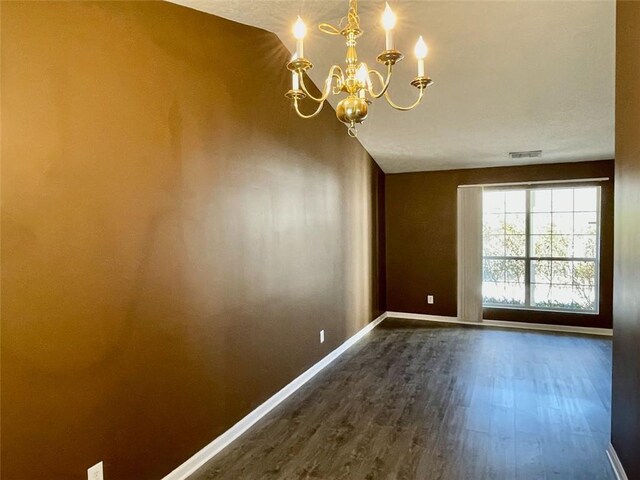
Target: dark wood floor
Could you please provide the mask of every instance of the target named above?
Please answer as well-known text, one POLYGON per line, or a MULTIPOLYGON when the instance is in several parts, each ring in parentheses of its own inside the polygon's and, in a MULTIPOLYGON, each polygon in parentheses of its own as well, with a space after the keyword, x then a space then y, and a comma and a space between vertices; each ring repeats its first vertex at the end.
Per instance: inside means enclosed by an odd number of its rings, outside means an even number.
POLYGON ((605 338, 507 330, 488 329, 387 319, 372 333, 196 473, 192 479, 443 479, 448 480, 511 479, 613 479, 605 454, 609 436, 611 341, 605 338))

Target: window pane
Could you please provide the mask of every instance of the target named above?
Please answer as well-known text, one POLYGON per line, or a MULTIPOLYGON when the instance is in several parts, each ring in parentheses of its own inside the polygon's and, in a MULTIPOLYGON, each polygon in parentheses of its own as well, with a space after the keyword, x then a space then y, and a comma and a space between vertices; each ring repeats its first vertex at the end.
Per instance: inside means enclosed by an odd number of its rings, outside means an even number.
POLYGON ((532 191, 531 204, 531 208, 532 212, 551 212, 551 190, 542 190, 534 189, 532 191))
POLYGON ((506 235, 504 238, 505 256, 518 257, 524 257, 526 254, 526 235, 506 235))
POLYGON ((551 301, 551 284, 532 284, 531 288, 532 302, 533 306, 540 307, 549 306, 551 301))
POLYGON ((505 267, 504 260, 497 260, 485 259, 483 263, 483 280, 486 282, 504 282, 505 278, 505 267))
POLYGON ((524 213, 526 212, 526 190, 505 190, 505 196, 506 210, 507 212, 524 213))
POLYGON ((482 290, 483 292, 483 304, 496 304, 501 303, 502 298, 503 286, 502 288, 503 283, 487 282, 483 282, 482 290))
POLYGON ((596 283, 596 268, 595 261, 585 262, 578 261, 574 262, 573 277, 573 286, 576 287, 588 286, 593 287, 596 283))
POLYGON ((506 282, 520 285, 524 286, 525 278, 525 260, 506 260, 504 264, 505 274, 505 280, 506 282))
POLYGON ((554 211, 552 219, 552 226, 554 234, 573 234, 573 213, 555 213, 554 211))
POLYGON ((562 308, 567 309, 572 308, 573 304, 573 290, 571 286, 566 286, 562 285, 560 286, 552 285, 549 296, 549 300, 550 304, 548 306, 552 308, 562 308))
POLYGON ((534 306, 555 309, 564 309, 594 311, 596 306, 595 299, 595 262, 556 261, 550 262, 541 262, 532 262, 532 302, 534 306), (549 271, 549 263, 551 263, 552 281, 548 282, 547 278, 549 271))
POLYGON ((525 301, 525 288, 524 284, 516 283, 504 283, 504 292, 503 297, 505 302, 511 304, 520 305, 524 305, 525 301))
POLYGON ((505 216, 505 234, 525 234, 526 230, 526 215, 517 213, 507 213, 505 216))
POLYGON ((573 306, 574 309, 581 309, 589 311, 594 311, 596 308, 595 292, 595 288, 591 287, 574 287, 573 298, 574 305, 573 306))
POLYGON ((597 228, 597 220, 595 212, 585 213, 576 213, 574 219, 574 234, 590 234, 595 235, 597 228))
POLYGON ((503 191, 485 191, 483 194, 483 211, 496 213, 505 211, 505 196, 503 191))
POLYGON ((550 284, 552 277, 552 261, 531 261, 531 282, 539 284, 550 284))
POLYGON ((504 226, 505 214, 485 214, 483 218, 483 234, 504 234, 504 226))
POLYGON ((502 235, 489 235, 483 238, 483 256, 505 256, 505 237, 502 235))
POLYGON ((583 188, 575 188, 574 193, 575 211, 597 211, 597 200, 598 196, 597 187, 587 187, 583 188))
POLYGON ((554 189, 552 192, 552 212, 573 212, 573 189, 567 188, 561 188, 559 189, 554 189))
POLYGON ((551 223, 552 218, 550 213, 531 213, 531 233, 536 234, 547 234, 551 233, 551 223))
POLYGON ((571 257, 573 249, 572 246, 572 235, 552 235, 552 250, 551 257, 571 257))
POLYGON ((573 282, 573 261, 552 261, 552 285, 562 285, 571 286, 573 282))
POLYGON ((525 304, 525 288, 523 284, 505 283, 489 283, 485 282, 483 285, 483 296, 485 304, 512 305, 516 306, 525 304))
POLYGON ((551 250, 552 243, 552 235, 531 235, 531 255, 535 257, 551 257, 552 248, 551 250))
POLYGON ((575 235, 574 238, 574 256, 580 258, 595 258, 596 254, 596 235, 575 235))

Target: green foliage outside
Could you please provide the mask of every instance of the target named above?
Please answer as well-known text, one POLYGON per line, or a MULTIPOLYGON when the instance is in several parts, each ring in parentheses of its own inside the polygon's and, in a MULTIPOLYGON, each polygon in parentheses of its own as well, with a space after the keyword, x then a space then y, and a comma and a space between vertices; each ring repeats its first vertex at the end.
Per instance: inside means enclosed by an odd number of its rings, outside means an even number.
MULTIPOLYGON (((596 265, 593 261, 531 260, 532 306, 563 309, 582 310, 595 310, 594 287, 596 275, 596 265), (562 289, 572 289, 573 293, 571 301, 559 301, 552 298, 552 293, 562 289), (533 289, 537 289, 535 297, 539 300, 534 302, 533 289)), ((502 222, 499 228, 493 228, 485 221, 483 225, 484 255, 491 256, 525 257, 526 239, 521 225, 502 222)), ((531 256, 536 257, 573 258, 573 235, 552 235, 552 231, 560 231, 553 223, 541 233, 532 237, 531 256)), ((520 287, 524 292, 526 259, 520 260, 495 260, 485 259, 483 277, 485 282, 501 283, 506 282, 520 287)), ((595 226, 578 239, 582 242, 580 249, 580 256, 595 259, 596 253, 595 226)), ((485 304, 521 305, 524 303, 516 298, 497 298, 486 295, 484 299, 485 304)))

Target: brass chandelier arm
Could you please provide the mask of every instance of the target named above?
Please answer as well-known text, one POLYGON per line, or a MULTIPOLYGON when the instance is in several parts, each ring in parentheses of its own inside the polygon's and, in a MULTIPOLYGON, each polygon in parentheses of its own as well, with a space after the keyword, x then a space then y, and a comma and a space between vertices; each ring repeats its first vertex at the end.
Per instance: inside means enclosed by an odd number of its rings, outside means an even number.
POLYGON ((343 81, 343 73, 341 68, 337 65, 333 65, 330 69, 326 80, 325 81, 325 87, 322 93, 321 97, 316 97, 309 92, 305 84, 304 79, 304 75, 299 74, 300 80, 300 86, 302 90, 308 97, 317 102, 320 103, 324 102, 332 92, 332 84, 334 78, 338 80, 338 86, 340 86, 343 81))
POLYGON ((315 112, 311 114, 304 114, 300 111, 298 103, 298 98, 294 98, 293 103, 294 108, 296 112, 301 118, 306 119, 312 118, 319 114, 323 108, 324 104, 324 101, 319 103, 319 105, 315 112))
POLYGON ((382 97, 387 91, 390 84, 392 74, 392 70, 393 66, 390 64, 388 64, 387 76, 386 81, 381 73, 374 69, 368 71, 369 74, 373 74, 379 79, 382 90, 378 93, 375 93, 373 87, 371 83, 369 83, 367 89, 370 95, 375 99, 382 97))
POLYGON ((385 92, 385 98, 391 107, 397 110, 403 111, 407 111, 411 110, 420 104, 424 96, 425 88, 421 87, 419 90, 419 95, 417 100, 411 105, 407 107, 400 106, 396 104, 392 101, 388 92, 385 92))
POLYGON ((321 97, 316 97, 307 90, 304 79, 304 75, 299 74, 299 81, 301 90, 311 99, 319 103, 323 103, 328 96, 330 90, 327 86, 328 81, 325 82, 325 89, 322 93, 321 97))

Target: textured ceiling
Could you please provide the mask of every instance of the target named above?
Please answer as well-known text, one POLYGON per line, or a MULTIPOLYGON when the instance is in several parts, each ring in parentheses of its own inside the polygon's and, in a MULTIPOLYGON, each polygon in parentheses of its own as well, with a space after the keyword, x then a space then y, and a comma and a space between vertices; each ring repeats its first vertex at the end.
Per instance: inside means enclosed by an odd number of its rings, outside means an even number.
MULTIPOLYGON (((407 56, 399 65, 390 93, 396 103, 410 103, 417 91, 408 84, 417 70, 412 48, 421 33, 430 46, 426 73, 435 80, 421 106, 408 113, 395 111, 380 100, 371 105, 369 117, 359 129, 359 140, 387 173, 535 163, 608 159, 614 157, 615 1, 390 1, 398 17, 395 33, 396 46, 407 56), (510 159, 508 152, 543 149, 542 159, 510 159)), ((275 32, 292 51, 295 44, 290 31, 297 14, 301 15, 310 29, 305 41, 305 55, 315 64, 310 76, 320 86, 330 65, 344 62, 344 38, 327 36, 313 27, 321 22, 336 23, 346 13, 347 1, 322 0, 278 1, 174 0, 179 4, 275 32)), ((359 40, 358 51, 360 59, 373 66, 377 55, 384 47, 384 34, 378 22, 385 2, 360 0, 360 15, 365 33, 359 40)), ((339 97, 330 100, 334 107, 339 97)))

